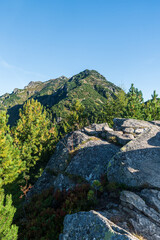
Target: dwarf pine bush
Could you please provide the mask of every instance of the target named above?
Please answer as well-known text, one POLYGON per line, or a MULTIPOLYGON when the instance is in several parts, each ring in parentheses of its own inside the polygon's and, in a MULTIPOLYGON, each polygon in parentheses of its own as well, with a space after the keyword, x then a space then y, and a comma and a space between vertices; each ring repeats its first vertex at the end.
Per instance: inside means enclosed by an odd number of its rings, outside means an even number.
POLYGON ((18 227, 16 225, 12 225, 12 221, 14 216, 14 214, 16 210, 12 205, 12 199, 11 195, 7 195, 5 199, 5 196, 2 192, 0 195, 0 239, 3 240, 17 240, 18 234, 18 227))

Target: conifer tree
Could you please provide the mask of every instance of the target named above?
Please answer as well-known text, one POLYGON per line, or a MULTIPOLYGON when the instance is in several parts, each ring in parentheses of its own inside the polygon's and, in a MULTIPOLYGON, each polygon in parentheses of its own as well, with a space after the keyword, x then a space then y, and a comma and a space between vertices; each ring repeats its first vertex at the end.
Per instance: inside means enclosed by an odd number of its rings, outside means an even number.
POLYGON ((66 118, 61 124, 64 132, 65 133, 78 129, 79 129, 85 126, 87 121, 87 117, 85 113, 85 108, 82 103, 78 100, 75 100, 70 107, 70 112, 66 118))
POLYGON ((111 127, 113 124, 113 120, 114 118, 118 118, 125 117, 125 111, 127 104, 127 98, 126 93, 122 90, 115 94, 114 98, 109 95, 107 97, 108 100, 104 107, 103 111, 101 112, 102 120, 101 120, 102 122, 106 121, 111 127))
POLYGON ((23 169, 24 171, 25 166, 24 165, 20 159, 20 155, 19 151, 16 147, 13 142, 13 140, 10 134, 10 130, 8 125, 7 127, 8 116, 7 116, 5 111, 1 111, 0 114, 0 188, 4 185, 5 185, 14 181, 18 176, 23 169))
POLYGON ((156 97, 158 97, 158 93, 157 95, 155 89, 152 96, 151 94, 152 99, 148 101, 147 102, 145 106, 145 120, 151 121, 154 120, 160 120, 160 100, 156 97))
POLYGON ((68 119, 70 123, 70 125, 75 126, 75 128, 79 129, 83 127, 85 123, 85 117, 86 117, 84 113, 85 108, 82 103, 78 100, 75 100, 72 104, 71 111, 70 115, 68 119))
POLYGON ((11 195, 7 195, 5 199, 5 197, 3 193, 1 193, 0 196, 0 239, 3 240, 16 240, 18 236, 18 227, 16 225, 12 225, 12 221, 14 216, 14 214, 16 210, 12 205, 12 200, 11 195))
POLYGON ((57 134, 56 130, 47 116, 47 112, 46 111, 43 107, 37 100, 32 99, 27 101, 24 105, 22 110, 20 110, 20 115, 19 113, 20 118, 17 123, 17 125, 14 131, 14 136, 15 142, 19 148, 21 153, 21 157, 22 159, 26 164, 27 171, 29 171, 29 169, 35 165, 38 160, 42 160, 52 152, 55 141, 57 134))
POLYGON ((111 128, 112 124, 113 126, 113 119, 115 114, 114 109, 114 100, 108 93, 107 98, 107 102, 104 106, 103 110, 101 111, 102 121, 103 122, 107 122, 111 128))
POLYGON ((114 117, 120 117, 118 118, 125 117, 125 110, 127 106, 128 102, 128 99, 126 93, 122 90, 120 90, 116 95, 115 93, 115 97, 113 101, 113 105, 114 117))
POLYGON ((143 119, 144 115, 143 110, 144 105, 143 104, 143 97, 142 92, 138 90, 138 89, 134 87, 134 84, 132 84, 127 95, 128 101, 126 108, 126 112, 125 113, 126 117, 130 118, 143 119))

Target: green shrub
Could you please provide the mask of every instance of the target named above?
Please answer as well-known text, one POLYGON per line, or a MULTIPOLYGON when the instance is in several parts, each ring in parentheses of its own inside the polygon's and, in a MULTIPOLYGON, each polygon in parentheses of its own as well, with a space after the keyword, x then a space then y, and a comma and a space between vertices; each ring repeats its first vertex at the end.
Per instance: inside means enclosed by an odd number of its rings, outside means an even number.
POLYGON ((11 195, 7 195, 5 200, 5 197, 3 193, 1 193, 0 196, 0 239, 3 240, 16 240, 18 235, 18 227, 16 225, 12 225, 12 221, 14 216, 14 214, 16 210, 12 205, 12 200, 11 195))

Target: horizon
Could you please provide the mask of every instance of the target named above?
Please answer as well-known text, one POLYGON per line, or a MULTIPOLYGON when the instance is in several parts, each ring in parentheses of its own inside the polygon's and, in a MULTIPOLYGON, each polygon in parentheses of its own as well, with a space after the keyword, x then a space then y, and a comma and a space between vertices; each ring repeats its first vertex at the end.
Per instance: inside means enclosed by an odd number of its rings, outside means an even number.
POLYGON ((122 88, 127 92, 132 84, 137 88, 142 91, 145 101, 150 99, 154 89, 160 97, 160 48, 159 44, 160 40, 160 31, 159 27, 160 17, 160 2, 157 0, 136 0, 133 2, 125 0, 102 0, 98 2, 96 0, 80 1, 69 0, 53 1, 49 0, 46 2, 35 0, 34 2, 30 0, 7 0, 0 3, 0 31, 1 35, 0 44, 0 96, 6 93, 11 93, 16 88, 22 89, 31 81, 47 81, 58 77, 64 75, 68 78, 86 69, 94 69, 104 76, 107 80, 122 88))

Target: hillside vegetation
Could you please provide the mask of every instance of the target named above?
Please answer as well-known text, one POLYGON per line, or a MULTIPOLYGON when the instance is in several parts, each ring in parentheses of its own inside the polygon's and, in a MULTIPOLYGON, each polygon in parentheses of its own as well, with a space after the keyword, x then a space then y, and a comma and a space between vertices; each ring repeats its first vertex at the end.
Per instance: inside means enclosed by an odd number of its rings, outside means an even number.
POLYGON ((70 78, 69 79, 63 76, 59 78, 50 80, 45 82, 31 82, 23 89, 16 89, 10 94, 6 94, 0 97, 0 109, 3 110, 7 109, 9 116, 10 114, 9 123, 10 125, 14 125, 17 119, 19 114, 19 110, 28 99, 33 98, 38 100, 41 104, 49 109, 56 120, 60 118, 64 118, 67 114, 73 101, 77 99, 85 106, 85 112, 93 119, 95 118, 98 112, 102 110, 103 104, 107 102, 108 95, 114 97, 116 93, 120 91, 120 88, 116 86, 112 83, 108 81, 101 75, 97 72, 93 70, 86 70, 70 78))

